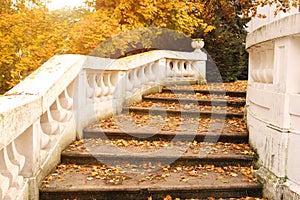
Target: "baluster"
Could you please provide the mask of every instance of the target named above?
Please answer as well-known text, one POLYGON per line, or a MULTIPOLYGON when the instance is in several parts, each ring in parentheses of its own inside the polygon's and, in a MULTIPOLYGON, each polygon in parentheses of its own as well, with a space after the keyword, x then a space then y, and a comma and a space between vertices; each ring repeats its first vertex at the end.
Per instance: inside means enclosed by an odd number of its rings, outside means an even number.
POLYGON ((254 53, 250 53, 250 64, 251 64, 250 68, 251 76, 254 82, 258 82, 258 77, 257 73, 258 63, 259 59, 258 58, 257 53, 253 52, 254 53))
MULTIPOLYGON (((129 73, 122 71, 116 71, 112 73, 111 82, 112 83, 114 87, 113 98, 117 100, 117 101, 114 102, 119 102, 121 103, 120 99, 123 99, 126 94, 127 91, 126 84, 128 78, 127 75, 129 73)), ((119 108, 121 109, 122 105, 121 104, 119 108)), ((118 111, 117 113, 119 113, 118 111)))
POLYGON ((41 126, 41 125, 40 123, 38 128, 40 129, 39 133, 40 137, 40 149, 43 150, 47 149, 48 148, 51 141, 50 138, 50 136, 46 134, 43 130, 41 126))
POLYGON ((4 199, 4 198, 8 191, 10 185, 10 181, 8 177, 4 176, 0 173, 0 199, 4 199))
POLYGON ((185 63, 187 64, 187 68, 188 76, 190 77, 194 76, 195 73, 193 69, 192 68, 192 63, 190 62, 185 63))
POLYGON ((90 82, 90 74, 89 76, 85 70, 84 76, 85 74, 85 82, 86 92, 86 96, 90 99, 94 97, 94 88, 93 83, 90 82))
POLYGON ((188 66, 187 62, 183 61, 184 62, 181 62, 182 73, 183 77, 188 77, 189 71, 188 73, 187 66, 188 68, 187 64, 188 66))
MULTIPOLYGON (((67 99, 65 99, 69 101, 68 102, 66 108, 61 104, 62 100, 61 102, 61 95, 59 95, 57 101, 56 100, 57 107, 60 112, 61 113, 65 113, 62 115, 66 115, 66 116, 65 120, 59 122, 63 122, 70 121, 71 117, 72 119, 73 113, 71 109, 73 104, 73 102, 72 98, 67 99), (68 108, 70 109, 67 109, 68 108)), ((65 90, 64 90, 62 94, 66 93, 65 92, 65 90)))
POLYGON ((70 99, 68 98, 72 99, 72 103, 73 101, 74 96, 73 98, 73 96, 75 88, 75 84, 76 80, 72 81, 69 85, 70 86, 67 86, 65 93, 66 98, 67 98, 70 99))
MULTIPOLYGON (((7 149, 8 157, 11 162, 14 166, 17 166, 18 170, 17 181, 14 185, 15 188, 11 192, 11 193, 13 192, 10 197, 11 199, 15 199, 15 197, 17 193, 14 193, 14 191, 19 191, 16 189, 20 188, 21 184, 22 186, 24 182, 24 180, 22 176, 19 176, 19 174, 24 167, 25 165, 25 156, 22 155, 17 151, 14 140, 10 145, 7 146, 7 149)), ((5 198, 8 199, 10 198, 5 198)))
POLYGON ((5 198, 9 199, 13 199, 13 198, 16 194, 17 188, 19 188, 23 180, 21 176, 19 178, 19 167, 13 164, 9 158, 8 156, 7 147, 6 147, 1 151, 0 152, 0 174, 1 174, 9 179, 9 189, 6 194, 5 198))
POLYGON ((22 171, 23 168, 25 164, 25 156, 24 156, 20 154, 19 153, 16 148, 14 140, 7 148, 8 148, 8 156, 12 163, 13 164, 17 166, 18 166, 19 172, 22 171))
POLYGON ((102 74, 99 74, 95 76, 95 84, 94 82, 95 86, 95 96, 99 98, 102 96, 101 80, 101 78, 102 74))
POLYGON ((179 61, 175 60, 177 61, 174 61, 174 69, 173 67, 175 75, 177 77, 178 77, 182 76, 181 71, 179 69, 179 61))
POLYGON ((146 75, 149 83, 149 85, 153 84, 153 83, 155 80, 155 75, 153 71, 155 70, 153 70, 154 66, 154 63, 151 63, 145 67, 145 77, 146 75))
POLYGON ((174 69, 174 65, 173 61, 167 60, 167 77, 173 77, 175 74, 174 69))
POLYGON ((110 95, 113 95, 114 93, 119 80, 118 81, 119 75, 118 77, 118 72, 112 72, 110 76, 110 80, 109 78, 111 86, 110 87, 110 95))
POLYGON ((141 82, 138 76, 138 71, 140 70, 136 68, 136 69, 133 70, 133 78, 134 86, 134 90, 140 87, 141 86, 141 82))
POLYGON ((71 110, 73 106, 73 98, 72 98, 69 96, 68 95, 67 89, 66 88, 60 96, 59 94, 59 103, 63 109, 67 110, 71 110))
POLYGON ((107 85, 107 81, 106 83, 107 79, 106 81, 107 74, 105 73, 103 73, 101 77, 101 82, 100 80, 102 92, 102 97, 103 97, 107 96, 109 91, 109 87, 107 85))
POLYGON ((129 70, 131 71, 127 72, 126 77, 126 90, 130 92, 132 91, 134 86, 132 82, 133 77, 132 79, 133 74, 132 76, 133 70, 129 70))
POLYGON ((265 56, 266 62, 266 69, 264 69, 264 79, 266 83, 273 83, 273 77, 274 61, 274 49, 267 49, 266 52, 266 58, 265 56))
POLYGON ((263 51, 261 51, 261 53, 260 51, 258 55, 257 53, 257 56, 259 60, 257 69, 256 74, 257 78, 257 82, 263 82, 263 71, 262 73, 264 59, 262 55, 263 53, 263 51))
POLYGON ((50 110, 51 118, 52 118, 56 121, 60 122, 64 122, 68 120, 69 117, 67 112, 62 109, 57 100, 52 104, 51 108, 50 106, 50 110))
POLYGON ((143 66, 142 65, 141 70, 142 84, 146 85, 150 84, 148 83, 149 81, 148 77, 145 72, 146 68, 149 68, 147 67, 151 64, 148 64, 143 66))
POLYGON ((111 74, 112 76, 111 72, 110 72, 106 74, 106 82, 108 89, 107 100, 108 100, 112 99, 112 95, 114 90, 114 87, 111 82, 111 74))
POLYGON ((265 83, 266 83, 266 81, 264 75, 264 69, 266 69, 267 65, 266 52, 264 49, 261 53, 261 59, 262 57, 260 65, 260 71, 259 69, 260 73, 259 75, 260 77, 260 82, 265 83))
POLYGON ((178 72, 177 77, 181 77, 183 80, 183 75, 184 65, 183 67, 184 62, 182 61, 178 61, 177 66, 178 64, 178 70, 179 74, 178 72))
POLYGON ((59 133, 59 123, 53 119, 49 113, 50 112, 48 108, 48 111, 43 114, 40 118, 40 122, 41 130, 48 135, 55 135, 59 133))

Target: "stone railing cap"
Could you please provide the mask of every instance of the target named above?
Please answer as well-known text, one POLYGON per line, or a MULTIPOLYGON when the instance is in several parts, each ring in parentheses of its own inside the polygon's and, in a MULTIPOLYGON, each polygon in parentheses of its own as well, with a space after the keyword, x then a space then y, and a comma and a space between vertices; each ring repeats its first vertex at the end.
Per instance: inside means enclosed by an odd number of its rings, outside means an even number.
POLYGON ((286 17, 279 19, 261 27, 248 34, 246 42, 246 49, 247 49, 257 44, 268 41, 278 38, 284 37, 286 36, 299 34, 300 36, 300 13, 295 13, 297 14, 290 15, 286 17))

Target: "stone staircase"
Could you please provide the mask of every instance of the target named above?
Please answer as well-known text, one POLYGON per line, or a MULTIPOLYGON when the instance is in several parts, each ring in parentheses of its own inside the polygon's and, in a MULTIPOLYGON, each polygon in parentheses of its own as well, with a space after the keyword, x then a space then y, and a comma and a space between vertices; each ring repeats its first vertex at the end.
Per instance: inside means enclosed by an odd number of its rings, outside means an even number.
POLYGON ((40 187, 40 199, 122 199, 221 199, 248 199, 261 198, 262 192, 262 186, 254 176, 254 165, 255 155, 248 144, 248 137, 246 125, 244 119, 245 91, 231 91, 225 87, 226 91, 212 85, 209 89, 198 85, 163 86, 162 93, 145 95, 142 102, 136 102, 124 107, 123 113, 96 122, 85 128, 82 140, 76 141, 61 153, 61 164, 46 177, 40 187))

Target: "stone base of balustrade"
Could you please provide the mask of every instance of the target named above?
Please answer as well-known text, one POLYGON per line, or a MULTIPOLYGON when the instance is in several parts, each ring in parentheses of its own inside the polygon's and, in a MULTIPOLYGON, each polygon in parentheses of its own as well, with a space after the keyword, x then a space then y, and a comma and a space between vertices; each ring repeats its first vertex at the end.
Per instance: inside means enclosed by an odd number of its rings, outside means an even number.
POLYGON ((278 200, 282 199, 283 192, 283 188, 284 178, 282 177, 283 178, 278 177, 264 167, 260 167, 256 172, 255 174, 258 179, 263 185, 263 196, 268 198, 269 199, 278 200))
POLYGON ((288 180, 287 180, 283 186, 283 197, 282 199, 296 200, 300 200, 300 186, 288 180))
POLYGON ((299 200, 300 198, 300 186, 287 179, 285 178, 287 177, 278 177, 264 167, 260 167, 256 172, 255 174, 258 179, 263 185, 263 196, 269 199, 278 200, 284 199, 295 200, 299 200))

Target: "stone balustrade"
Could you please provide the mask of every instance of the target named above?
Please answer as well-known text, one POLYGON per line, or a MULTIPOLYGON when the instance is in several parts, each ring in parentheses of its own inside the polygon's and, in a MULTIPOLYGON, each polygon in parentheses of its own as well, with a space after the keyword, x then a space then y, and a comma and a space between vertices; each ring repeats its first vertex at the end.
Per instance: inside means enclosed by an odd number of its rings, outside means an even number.
POLYGON ((258 172, 259 176, 265 184, 265 195, 271 199, 300 199, 300 176, 299 172, 300 166, 299 148, 300 140, 300 81, 299 77, 300 73, 299 57, 300 53, 300 12, 274 21, 263 26, 249 33, 246 44, 249 55, 249 79, 247 97, 247 120, 249 131, 250 142, 257 152, 259 156, 259 162, 262 166, 258 172))
POLYGON ((59 163, 61 151, 76 138, 81 138, 83 128, 91 122, 111 114, 121 112, 122 105, 134 97, 141 98, 142 93, 165 82, 174 81, 194 81, 205 80, 205 70, 207 55, 198 49, 194 52, 154 51, 115 60, 81 55, 63 55, 53 57, 27 78, 0 98, 0 199, 38 199, 38 187, 44 177, 59 163))

